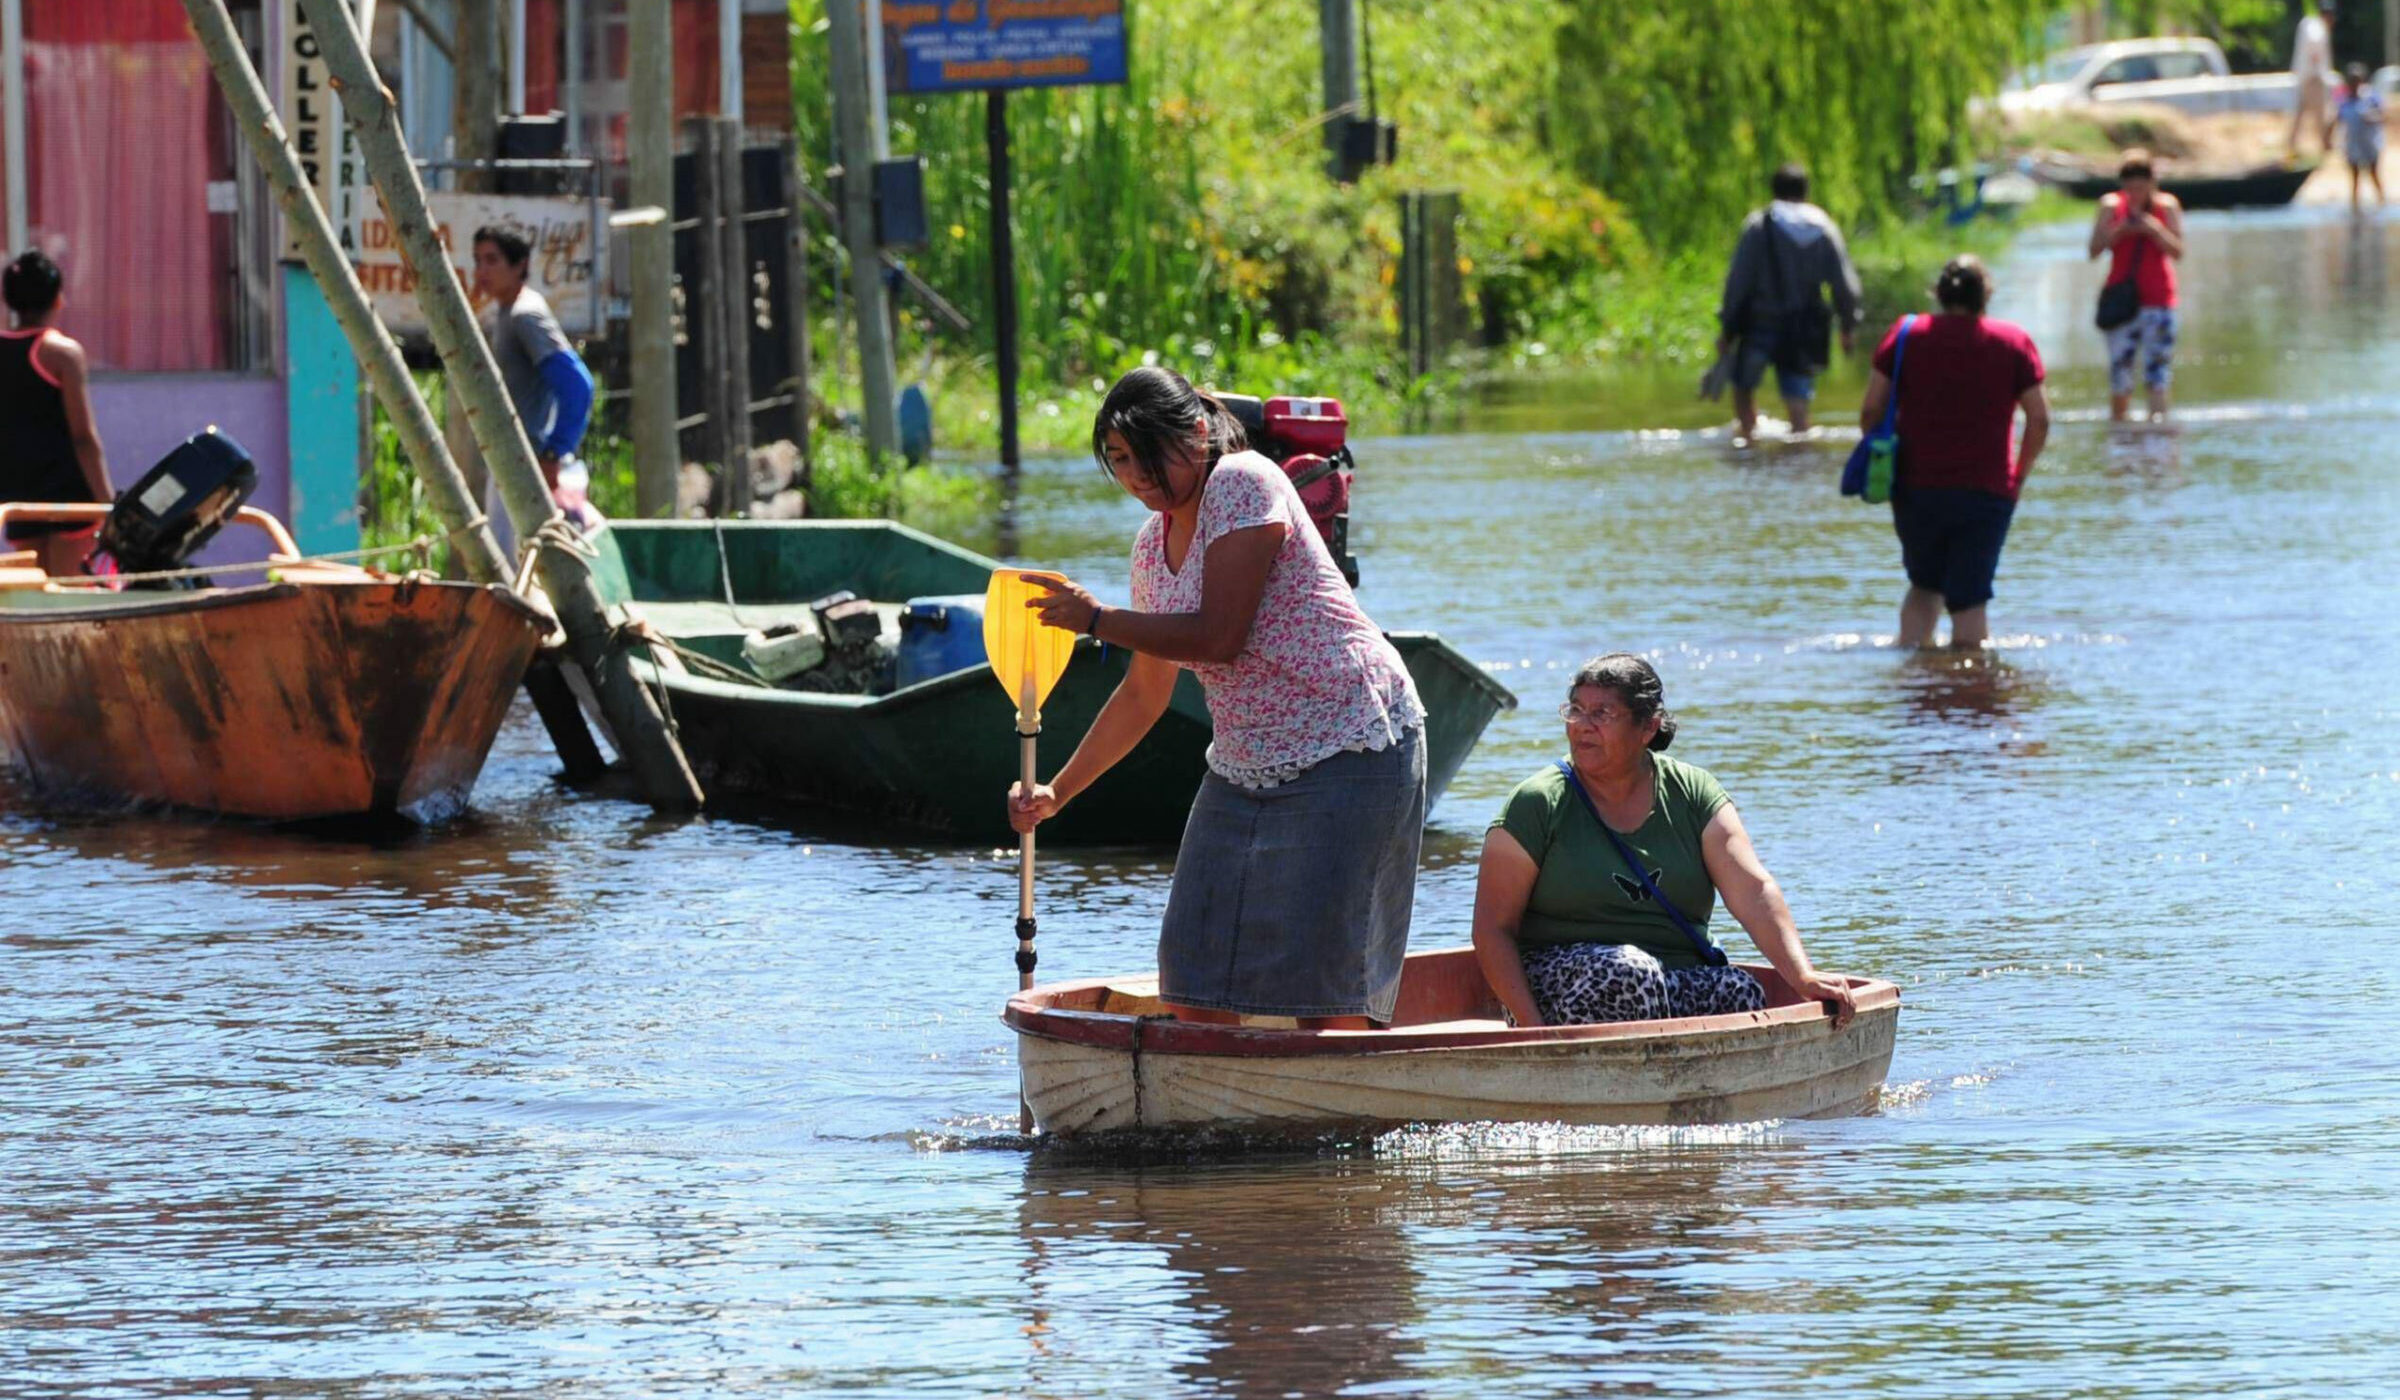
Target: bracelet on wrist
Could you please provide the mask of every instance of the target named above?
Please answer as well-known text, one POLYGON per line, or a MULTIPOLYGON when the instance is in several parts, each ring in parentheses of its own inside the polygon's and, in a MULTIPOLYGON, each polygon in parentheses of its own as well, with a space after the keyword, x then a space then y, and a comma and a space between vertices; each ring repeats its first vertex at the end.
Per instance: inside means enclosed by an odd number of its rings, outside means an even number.
POLYGON ((1084 635, 1097 641, 1097 626, 1106 609, 1096 604, 1094 610, 1090 617, 1084 630, 1084 635))

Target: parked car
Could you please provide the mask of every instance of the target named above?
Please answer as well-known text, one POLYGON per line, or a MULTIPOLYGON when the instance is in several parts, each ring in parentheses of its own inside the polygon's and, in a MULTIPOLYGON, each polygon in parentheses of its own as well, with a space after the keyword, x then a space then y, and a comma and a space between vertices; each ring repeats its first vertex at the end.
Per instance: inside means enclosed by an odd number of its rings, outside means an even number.
POLYGON ((2170 107, 2194 116, 2243 111, 2289 112, 2297 97, 2297 80, 2288 72, 2234 75, 2219 45, 2205 37, 2140 39, 2085 46, 2061 51, 2011 77, 1998 99, 1999 111, 2011 115, 2057 110, 2081 105, 2141 103, 2170 107))

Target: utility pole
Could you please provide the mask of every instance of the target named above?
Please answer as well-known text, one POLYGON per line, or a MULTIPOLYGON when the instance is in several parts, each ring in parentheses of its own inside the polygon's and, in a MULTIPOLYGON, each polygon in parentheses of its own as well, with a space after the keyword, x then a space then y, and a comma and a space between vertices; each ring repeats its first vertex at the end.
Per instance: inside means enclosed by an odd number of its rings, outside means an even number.
POLYGON ((528 547, 575 660, 593 680, 616 742, 653 807, 666 811, 696 811, 704 795, 654 697, 640 682, 622 643, 616 640, 584 555, 543 537, 565 527, 499 376, 498 368, 437 234, 391 98, 374 69, 343 0, 300 0, 322 45, 332 82, 361 141, 362 154, 411 273, 453 396, 463 402, 488 466, 503 496, 519 537, 528 547))
POLYGON ((836 128, 842 156, 842 230, 849 257, 861 365, 862 407, 871 459, 879 463, 897 450, 895 370, 888 293, 882 278, 875 223, 874 166, 885 155, 876 135, 867 30, 868 0, 826 0, 836 128))
POLYGON ((629 11, 629 145, 632 203, 662 210, 660 221, 628 230, 632 276, 629 334, 632 383, 631 426, 635 458, 637 511, 645 519, 675 515, 680 462, 678 390, 675 365, 673 313, 673 60, 670 0, 631 0, 629 11))
POLYGON ((1346 181, 1353 177, 1343 152, 1346 128, 1359 111, 1356 0, 1319 0, 1324 119, 1321 130, 1328 157, 1328 170, 1336 180, 1346 181))

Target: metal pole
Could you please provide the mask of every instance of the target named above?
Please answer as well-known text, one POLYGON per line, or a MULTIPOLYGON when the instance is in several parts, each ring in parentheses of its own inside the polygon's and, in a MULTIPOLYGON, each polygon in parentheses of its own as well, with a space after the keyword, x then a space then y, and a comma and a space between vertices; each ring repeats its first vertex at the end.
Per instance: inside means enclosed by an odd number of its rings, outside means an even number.
POLYGON ((314 198, 280 121, 222 0, 184 0, 184 7, 244 137, 261 166, 307 263, 388 414, 434 509, 447 528, 466 573, 479 583, 509 583, 508 567, 403 360, 346 257, 324 208, 314 198))
POLYGON ((1353 175, 1343 154, 1344 129, 1358 108, 1356 0, 1319 0, 1324 121, 1322 131, 1328 157, 1328 171, 1336 180, 1347 181, 1353 175))
POLYGON ((861 365, 862 406, 870 458, 877 462, 896 451, 895 371, 887 292, 882 280, 874 217, 873 165, 876 158, 866 44, 864 0, 826 0, 837 134, 843 158, 842 203, 843 235, 850 252, 850 270, 861 365))
POLYGON ((300 0, 315 30, 336 90, 360 138, 364 159, 383 202, 448 377, 449 392, 462 398, 482 450, 521 539, 533 548, 536 567, 577 662, 599 683, 599 699, 616 741, 653 806, 665 810, 698 810, 703 794, 651 693, 640 684, 615 637, 584 556, 573 549, 543 544, 537 535, 561 520, 468 302, 441 245, 388 91, 382 86, 342 0, 300 0))
POLYGON ((1000 462, 1004 472, 1014 474, 1021 466, 1018 417, 1018 302, 1010 204, 1011 178, 1006 89, 988 91, 986 129, 989 169, 995 334, 998 393, 1000 462))
MULTIPOLYGON (((500 0, 455 0, 454 12, 456 24, 452 136, 454 157, 460 160, 488 160, 497 155, 499 114, 502 103, 500 65, 503 51, 500 0)), ((496 185, 489 170, 460 170, 457 189, 489 193, 496 185)))
POLYGON ((29 243, 28 180, 28 137, 29 105, 25 89, 28 68, 24 48, 22 0, 0 0, 0 64, 4 64, 5 114, 0 116, 0 138, 4 138, 7 247, 12 251, 24 249, 29 243))
POLYGON ((632 268, 630 340, 632 387, 631 412, 638 512, 645 519, 675 515, 681 450, 676 425, 680 416, 674 342, 673 126, 672 107, 673 63, 670 0, 631 0, 628 13, 631 188, 632 203, 668 211, 659 223, 628 230, 632 268))
POLYGON ((718 115, 739 121, 743 114, 743 79, 741 47, 742 0, 718 0, 718 48, 719 88, 717 101, 718 115))
POLYGON ((527 90, 527 0, 507 0, 507 29, 508 33, 505 112, 520 115, 525 114, 527 90))
POLYGON ((719 208, 723 221, 719 235, 719 252, 724 270, 720 283, 728 419, 726 423, 727 472, 720 480, 721 516, 746 515, 752 503, 751 454, 753 439, 750 405, 754 396, 748 348, 753 321, 752 263, 748 253, 742 124, 737 117, 718 121, 719 208))

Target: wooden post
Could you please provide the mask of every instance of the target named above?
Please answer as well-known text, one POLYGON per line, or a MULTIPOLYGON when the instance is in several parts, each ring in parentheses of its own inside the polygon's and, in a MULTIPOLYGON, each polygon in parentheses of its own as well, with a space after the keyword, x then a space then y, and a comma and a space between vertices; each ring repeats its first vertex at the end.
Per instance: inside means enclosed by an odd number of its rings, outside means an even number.
POLYGON ((808 307, 809 256, 807 215, 804 194, 805 182, 798 141, 787 139, 782 163, 785 187, 786 227, 786 305, 782 311, 788 340, 791 380, 793 440, 801 458, 797 483, 804 494, 813 490, 811 367, 811 346, 808 307))
POLYGON ((693 116, 685 124, 692 137, 691 165, 696 225, 691 231, 694 284, 686 289, 686 319, 699 346, 702 384, 701 457, 719 468, 719 478, 712 493, 710 514, 723 516, 731 465, 729 372, 725 350, 726 297, 723 289, 724 267, 720 244, 722 203, 719 185, 721 167, 717 155, 718 128, 714 119, 693 116))
POLYGON ((897 451, 896 382, 888 294, 882 278, 874 215, 874 166, 882 153, 874 138, 872 83, 867 52, 865 5, 859 0, 826 0, 836 130, 842 157, 842 234, 850 254, 850 271, 861 366, 862 409, 871 461, 877 464, 897 451))
MULTIPOLYGON (((320 41, 335 88, 361 140, 362 153, 415 284, 435 348, 445 364, 450 392, 463 398, 476 436, 520 538, 533 545, 538 532, 561 520, 467 299, 438 238, 388 90, 378 80, 344 0, 300 0, 320 41)), ((634 676, 629 660, 617 646, 585 558, 569 548, 536 547, 535 564, 575 659, 598 683, 598 695, 616 741, 654 808, 689 812, 702 806, 702 792, 653 697, 634 676)))
POLYGON ((630 338, 632 386, 631 425, 636 468, 637 512, 646 519, 676 514, 680 452, 672 302, 674 291, 672 64, 671 0, 630 0, 629 55, 631 196, 634 204, 668 211, 662 223, 628 230, 632 268, 630 338))
MULTIPOLYGON (((504 33, 499 0, 455 0, 453 115, 453 156, 462 161, 489 160, 497 156, 498 132, 503 96, 504 33)), ((456 171, 459 190, 486 193, 495 187, 493 171, 467 168, 456 171)), ((322 24, 311 8, 312 24, 322 24)))
POLYGON ((718 254, 723 271, 719 281, 720 319, 727 413, 724 433, 726 468, 718 483, 718 516, 731 517, 748 514, 751 504, 752 391, 749 340, 753 320, 751 266, 748 250, 742 128, 739 118, 722 118, 717 124, 718 254))

